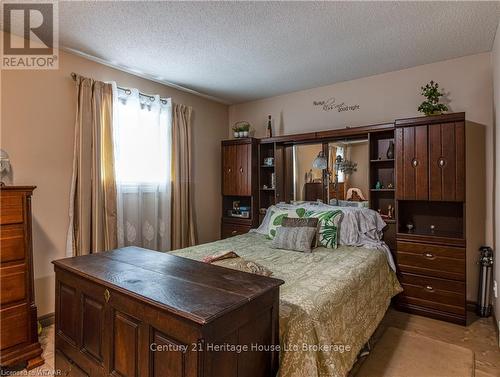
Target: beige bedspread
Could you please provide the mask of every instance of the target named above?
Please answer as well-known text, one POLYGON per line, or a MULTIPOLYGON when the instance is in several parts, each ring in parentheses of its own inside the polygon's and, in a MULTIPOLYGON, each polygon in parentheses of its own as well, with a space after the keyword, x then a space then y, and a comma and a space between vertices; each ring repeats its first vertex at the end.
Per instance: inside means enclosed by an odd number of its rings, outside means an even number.
POLYGON ((391 298, 402 290, 395 275, 388 265, 383 251, 356 247, 340 247, 336 250, 321 248, 316 249, 310 254, 270 248, 270 241, 260 234, 251 233, 240 236, 176 251, 172 254, 199 260, 208 255, 223 251, 235 250, 242 258, 254 261, 273 271, 273 277, 283 279, 285 283, 280 290, 280 342, 282 348, 279 377, 334 377, 346 376, 354 363, 358 353, 377 327, 386 312, 391 298))

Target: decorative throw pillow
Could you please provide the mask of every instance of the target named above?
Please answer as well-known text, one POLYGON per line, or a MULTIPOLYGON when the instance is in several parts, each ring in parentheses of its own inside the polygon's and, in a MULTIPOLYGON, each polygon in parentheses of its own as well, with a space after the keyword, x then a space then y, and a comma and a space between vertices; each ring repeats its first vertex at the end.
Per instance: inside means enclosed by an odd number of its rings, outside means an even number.
POLYGON ((318 225, 318 233, 317 240, 318 244, 324 247, 329 248, 337 248, 338 243, 339 227, 340 222, 342 218, 343 214, 341 210, 328 210, 326 211, 306 211, 305 215, 303 215, 307 218, 317 218, 319 222, 318 225))
POLYGON ((305 216, 306 210, 303 208, 298 208, 294 209, 287 210, 283 209, 277 209, 271 214, 268 232, 268 238, 271 239, 275 238, 277 228, 282 226, 283 219, 288 217, 293 218, 301 218, 305 216))
POLYGON ((301 218, 285 217, 282 222, 282 226, 285 227, 309 227, 316 228, 318 224, 318 218, 301 218))
POLYGON ((315 227, 288 227, 282 226, 277 229, 277 233, 275 237, 272 242, 271 247, 280 249, 293 250, 308 253, 310 253, 312 248, 314 239, 317 231, 315 227))

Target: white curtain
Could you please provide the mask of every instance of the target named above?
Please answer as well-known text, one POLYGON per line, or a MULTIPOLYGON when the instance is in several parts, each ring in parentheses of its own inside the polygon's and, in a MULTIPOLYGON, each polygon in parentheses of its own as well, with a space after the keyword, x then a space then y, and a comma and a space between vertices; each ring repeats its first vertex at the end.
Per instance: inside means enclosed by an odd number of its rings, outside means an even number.
POLYGON ((114 95, 113 139, 115 150, 115 162, 117 193, 118 246, 137 246, 160 251, 167 251, 171 249, 171 185, 172 125, 172 107, 171 100, 162 99, 158 96, 142 96, 136 88, 126 92, 113 85, 114 95))

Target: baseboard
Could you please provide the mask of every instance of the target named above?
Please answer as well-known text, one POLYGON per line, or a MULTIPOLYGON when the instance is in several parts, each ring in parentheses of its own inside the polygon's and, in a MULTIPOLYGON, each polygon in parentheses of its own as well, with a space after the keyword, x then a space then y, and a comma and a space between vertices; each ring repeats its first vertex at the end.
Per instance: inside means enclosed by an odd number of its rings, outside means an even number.
POLYGON ((43 327, 47 327, 55 323, 55 314, 53 313, 48 313, 48 314, 38 317, 38 321, 40 322, 43 327))
POLYGON ((475 312, 476 310, 476 302, 474 301, 467 301, 466 304, 467 311, 470 311, 475 312))

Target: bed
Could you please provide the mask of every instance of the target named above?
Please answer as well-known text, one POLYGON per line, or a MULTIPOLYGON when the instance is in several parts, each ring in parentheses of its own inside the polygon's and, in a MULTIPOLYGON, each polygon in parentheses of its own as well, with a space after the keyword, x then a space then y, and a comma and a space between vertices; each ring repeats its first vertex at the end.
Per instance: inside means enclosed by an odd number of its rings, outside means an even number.
MULTIPOLYGON (((271 241, 257 231, 248 234, 172 252, 176 255, 201 261, 206 256, 233 250, 242 258, 253 261, 265 267, 273 272, 273 277, 283 279, 286 283, 281 287, 280 296, 280 377, 335 377, 346 376, 356 360, 358 353, 369 339, 382 319, 389 305, 391 298, 402 290, 388 259, 387 251, 382 245, 365 247, 340 245, 337 249, 316 248, 312 254, 271 248, 271 241)), ((217 263, 231 269, 231 259, 217 263)))

